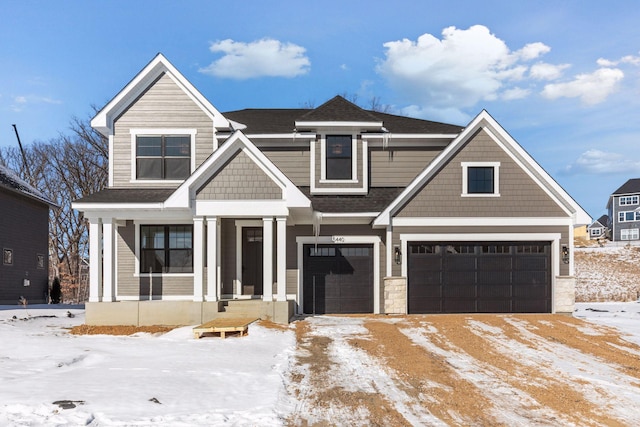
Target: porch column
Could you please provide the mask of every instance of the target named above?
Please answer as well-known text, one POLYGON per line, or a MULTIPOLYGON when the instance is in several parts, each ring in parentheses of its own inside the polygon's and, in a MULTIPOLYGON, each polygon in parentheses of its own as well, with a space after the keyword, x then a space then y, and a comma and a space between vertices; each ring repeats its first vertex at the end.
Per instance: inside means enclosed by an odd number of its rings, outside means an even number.
POLYGON ((89 253, 90 261, 90 285, 89 302, 100 302, 102 298, 102 227, 100 218, 89 218, 89 231, 90 249, 89 253))
POLYGON ((263 301, 273 301, 273 253, 272 255, 273 247, 273 217, 263 218, 263 301))
POLYGON ((218 276, 217 272, 218 268, 218 222, 217 217, 207 217, 207 240, 206 244, 207 252, 207 284, 206 301, 218 301, 218 296, 217 288, 218 276))
POLYGON ((276 250, 277 262, 276 266, 277 272, 276 276, 277 278, 277 301, 286 301, 286 225, 287 217, 279 217, 276 219, 277 229, 277 252, 276 250))
POLYGON ((115 300, 115 281, 114 266, 115 268, 114 255, 115 227, 113 218, 103 218, 103 293, 102 302, 111 302, 115 300))
POLYGON ((198 302, 203 302, 204 257, 204 219, 201 217, 195 217, 193 220, 193 269, 194 273, 193 284, 193 301, 198 302))

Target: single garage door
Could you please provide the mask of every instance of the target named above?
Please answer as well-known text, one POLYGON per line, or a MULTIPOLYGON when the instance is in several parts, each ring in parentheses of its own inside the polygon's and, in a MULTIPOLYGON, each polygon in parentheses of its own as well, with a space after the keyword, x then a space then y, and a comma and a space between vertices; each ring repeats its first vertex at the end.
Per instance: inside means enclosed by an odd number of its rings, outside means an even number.
POLYGON ((303 245, 303 311, 308 314, 341 313, 373 313, 373 245, 303 245))
POLYGON ((408 313, 520 313, 535 312, 546 313, 551 312, 551 246, 549 242, 491 242, 487 243, 469 242, 409 242, 408 247, 408 313))

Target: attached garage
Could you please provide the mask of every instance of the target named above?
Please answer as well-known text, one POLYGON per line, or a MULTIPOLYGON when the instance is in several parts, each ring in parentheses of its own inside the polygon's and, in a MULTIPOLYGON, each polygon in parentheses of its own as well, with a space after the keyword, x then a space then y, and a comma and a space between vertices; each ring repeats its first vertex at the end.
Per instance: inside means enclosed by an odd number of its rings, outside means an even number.
POLYGON ((304 244, 303 249, 303 312, 309 314, 323 314, 374 313, 374 272, 373 245, 367 244, 304 244))
POLYGON ((551 244, 547 242, 407 242, 408 254, 408 311, 413 314, 426 313, 551 313, 551 244))

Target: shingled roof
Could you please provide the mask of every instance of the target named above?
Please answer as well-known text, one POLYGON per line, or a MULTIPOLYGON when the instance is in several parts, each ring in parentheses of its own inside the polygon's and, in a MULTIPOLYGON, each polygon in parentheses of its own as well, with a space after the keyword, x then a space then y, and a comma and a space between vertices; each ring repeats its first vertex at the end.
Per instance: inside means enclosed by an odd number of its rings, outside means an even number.
POLYGON ((636 193, 640 193, 640 178, 633 178, 635 179, 630 179, 624 184, 615 191, 612 195, 618 195, 636 193))
POLYGON ((402 191, 403 187, 372 187, 366 195, 312 195, 309 187, 298 187, 311 201, 313 210, 326 213, 347 213, 370 212, 380 212, 390 204, 398 195, 402 191))
POLYGON ((75 201, 75 203, 157 203, 164 202, 176 189, 158 188, 108 188, 87 196, 75 201))
POLYGON ((294 133, 296 121, 369 121, 381 122, 389 132, 399 134, 412 134, 419 133, 456 135, 462 131, 462 126, 448 124, 379 112, 371 110, 365 110, 339 96, 333 98, 326 103, 315 109, 246 109, 222 113, 226 118, 246 126, 242 130, 245 134, 294 133))
POLYGON ((57 206, 51 201, 44 196, 45 195, 28 183, 20 178, 15 172, 5 166, 0 165, 0 186, 11 191, 49 205, 53 207, 57 206))

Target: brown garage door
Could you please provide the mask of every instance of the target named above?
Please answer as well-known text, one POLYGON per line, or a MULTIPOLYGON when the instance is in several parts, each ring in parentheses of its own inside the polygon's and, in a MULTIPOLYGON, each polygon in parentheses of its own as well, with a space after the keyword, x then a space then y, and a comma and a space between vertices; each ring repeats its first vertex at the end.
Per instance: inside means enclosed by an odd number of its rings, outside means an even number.
POLYGON ((551 246, 549 242, 490 242, 486 243, 470 242, 409 242, 408 247, 408 305, 409 313, 504 313, 551 312, 551 246))
POLYGON ((308 314, 341 313, 373 313, 373 245, 303 245, 303 311, 308 314))

